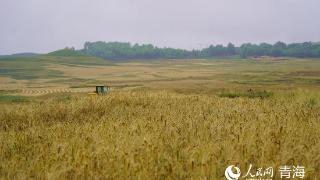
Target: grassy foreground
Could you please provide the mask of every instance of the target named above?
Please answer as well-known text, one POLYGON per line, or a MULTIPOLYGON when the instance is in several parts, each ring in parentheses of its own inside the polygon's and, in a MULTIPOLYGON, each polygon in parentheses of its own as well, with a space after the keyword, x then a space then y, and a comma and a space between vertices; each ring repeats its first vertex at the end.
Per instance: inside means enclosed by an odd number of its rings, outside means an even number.
POLYGON ((319 95, 311 98, 311 94, 305 95, 301 93, 288 93, 280 97, 260 98, 250 98, 246 97, 232 98, 204 95, 185 95, 164 91, 133 91, 129 92, 114 92, 104 97, 78 97, 67 100, 51 100, 47 101, 0 105, 0 178, 20 179, 25 178, 71 179, 85 178, 136 179, 179 179, 183 178, 204 179, 224 179, 224 169, 231 164, 239 165, 245 170, 250 163, 258 167, 267 167, 274 166, 277 178, 277 168, 281 165, 302 165, 306 167, 306 179, 320 177, 320 116, 319 95))

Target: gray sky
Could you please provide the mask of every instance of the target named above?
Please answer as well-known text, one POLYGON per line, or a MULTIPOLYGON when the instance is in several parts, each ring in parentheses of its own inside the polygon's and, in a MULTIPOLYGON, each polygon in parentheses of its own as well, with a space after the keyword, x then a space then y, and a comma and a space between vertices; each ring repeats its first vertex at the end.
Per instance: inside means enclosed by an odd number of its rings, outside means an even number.
POLYGON ((314 0, 0 0, 0 54, 8 54, 20 52, 36 52, 43 53, 70 46, 82 48, 84 41, 114 41, 146 43, 151 43, 161 47, 167 46, 191 49, 196 48, 201 48, 210 44, 225 44, 230 41, 238 44, 246 42, 260 43, 265 42, 273 43, 279 40, 286 42, 320 41, 320 0, 314 0))

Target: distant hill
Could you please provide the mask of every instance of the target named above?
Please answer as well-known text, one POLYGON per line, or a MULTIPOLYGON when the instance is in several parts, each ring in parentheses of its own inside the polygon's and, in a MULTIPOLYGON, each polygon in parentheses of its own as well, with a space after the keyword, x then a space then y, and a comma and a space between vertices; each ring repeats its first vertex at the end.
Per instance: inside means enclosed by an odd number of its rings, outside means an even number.
POLYGON ((66 57, 71 56, 73 57, 78 56, 88 56, 84 54, 78 51, 77 51, 73 48, 66 48, 59 50, 58 50, 47 54, 50 56, 68 56, 66 57))
MULTIPOLYGON (((287 44, 282 42, 278 42, 274 44, 262 43, 258 44, 246 43, 237 47, 231 43, 227 45, 211 45, 207 48, 190 50, 164 47, 162 49, 151 44, 133 44, 126 42, 105 42, 99 41, 97 42, 86 42, 83 49, 75 50, 75 48, 65 48, 46 54, 42 54, 44 56, 67 57, 95 57, 110 60, 119 60, 142 59, 209 59, 222 58, 236 59, 243 58, 266 57, 276 58, 283 57, 313 58, 320 58, 320 42, 313 42, 295 43, 287 44)), ((1 59, 5 58, 20 57, 34 57, 41 54, 30 53, 21 53, 5 56, 0 56, 1 59)))
POLYGON ((1 55, 0 58, 10 58, 25 57, 34 57, 40 55, 40 54, 33 53, 27 52, 25 53, 20 53, 9 55, 1 55))
POLYGON ((40 55, 40 54, 28 52, 24 52, 26 53, 21 53, 13 54, 10 56, 21 57, 29 57, 36 56, 40 55))
POLYGON ((221 58, 238 57, 245 58, 266 56, 273 57, 288 57, 311 58, 320 58, 320 44, 311 42, 297 43, 286 44, 282 42, 278 42, 274 44, 262 43, 258 44, 246 43, 236 47, 234 44, 230 43, 226 46, 222 45, 210 45, 209 47, 199 50, 190 50, 170 48, 159 48, 150 44, 141 44, 143 45, 118 42, 105 42, 99 41, 97 42, 86 42, 83 49, 78 51, 88 55, 99 57, 105 59, 117 60, 126 59, 200 59, 205 58, 209 59, 216 58, 221 58))

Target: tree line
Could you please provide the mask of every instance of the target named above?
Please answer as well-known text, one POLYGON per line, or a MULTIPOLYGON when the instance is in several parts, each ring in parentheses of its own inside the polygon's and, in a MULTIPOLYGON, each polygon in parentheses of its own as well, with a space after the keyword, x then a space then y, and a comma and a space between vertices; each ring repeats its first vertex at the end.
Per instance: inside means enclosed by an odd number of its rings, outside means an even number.
POLYGON ((320 57, 320 43, 314 43, 310 42, 286 44, 287 43, 279 42, 272 44, 265 43, 257 44, 246 43, 238 47, 231 43, 226 46, 220 45, 211 45, 208 47, 201 50, 189 50, 170 48, 159 48, 150 44, 134 44, 119 42, 104 42, 100 41, 98 42, 86 42, 83 49, 78 50, 83 54, 100 57, 106 59, 158 59, 162 58, 167 59, 178 59, 187 58, 185 59, 202 58, 227 57, 236 56, 244 58, 262 56, 287 57, 308 57, 313 58, 320 57))

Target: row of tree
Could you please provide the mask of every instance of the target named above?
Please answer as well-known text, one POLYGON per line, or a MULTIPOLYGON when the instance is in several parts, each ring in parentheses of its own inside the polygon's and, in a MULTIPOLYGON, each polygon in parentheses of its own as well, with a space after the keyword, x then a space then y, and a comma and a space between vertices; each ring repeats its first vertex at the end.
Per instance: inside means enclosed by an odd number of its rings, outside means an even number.
POLYGON ((262 43, 258 45, 249 43, 241 45, 240 47, 236 47, 231 42, 227 46, 219 45, 212 45, 207 48, 200 50, 188 50, 169 48, 159 48, 154 46, 150 44, 141 44, 143 45, 135 44, 133 45, 129 43, 113 42, 103 42, 86 42, 83 49, 80 52, 87 55, 95 56, 107 59, 152 59, 163 58, 167 59, 196 58, 226 57, 229 56, 239 56, 244 58, 251 57, 259 56, 290 57, 320 57, 320 43, 313 43, 309 42, 301 43, 286 44, 282 42, 278 42, 272 45, 273 44, 262 43))

